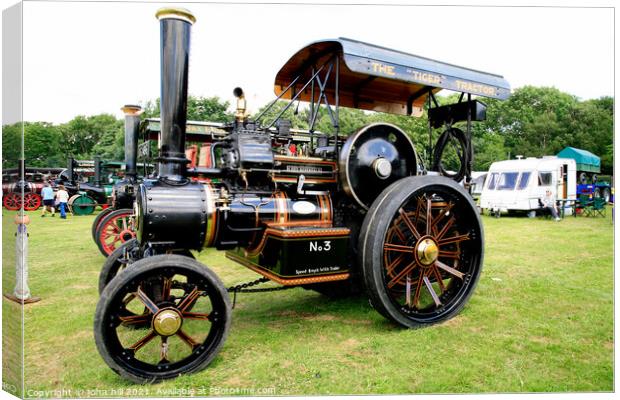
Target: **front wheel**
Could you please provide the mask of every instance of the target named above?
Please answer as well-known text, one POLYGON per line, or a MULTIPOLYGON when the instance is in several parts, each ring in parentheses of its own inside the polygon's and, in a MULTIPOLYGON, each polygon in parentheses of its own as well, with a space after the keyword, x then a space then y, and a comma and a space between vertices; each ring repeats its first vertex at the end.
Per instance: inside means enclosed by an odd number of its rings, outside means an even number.
POLYGON ((221 349, 229 331, 231 319, 231 306, 227 291, 218 277, 201 263, 187 257, 175 255, 159 255, 139 260, 112 280, 104 289, 96 308, 94 326, 94 332, 97 349, 107 365, 122 377, 141 384, 159 381, 202 370, 211 362, 221 349))
POLYGON ((98 286, 99 294, 101 294, 109 282, 129 265, 140 259, 139 249, 139 245, 136 239, 131 239, 120 246, 111 253, 106 259, 100 272, 98 286))
MULTIPOLYGON (((99 293, 100 295, 111 280, 142 257, 139 244, 135 238, 124 243, 113 251, 106 259, 100 272, 99 276, 98 287, 99 293)), ((169 254, 175 254, 185 256, 194 259, 193 253, 186 249, 179 249, 175 250, 171 250, 169 254)))
POLYGON ((405 327, 414 328, 442 322, 456 315, 466 304, 473 292, 481 272, 483 257, 483 231, 480 218, 470 197, 462 187, 450 179, 434 176, 418 176, 403 179, 386 188, 375 201, 365 218, 360 237, 359 256, 370 301, 374 308, 387 318, 405 327))

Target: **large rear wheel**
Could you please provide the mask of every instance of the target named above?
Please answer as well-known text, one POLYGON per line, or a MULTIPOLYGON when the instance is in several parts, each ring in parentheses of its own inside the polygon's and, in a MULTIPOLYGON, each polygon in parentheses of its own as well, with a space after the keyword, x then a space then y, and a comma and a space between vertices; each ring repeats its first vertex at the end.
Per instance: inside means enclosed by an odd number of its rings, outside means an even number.
POLYGON ((219 352, 227 336, 231 320, 231 306, 227 291, 217 276, 202 264, 190 258, 176 255, 159 255, 139 260, 121 274, 117 275, 105 288, 97 305, 94 324, 95 339, 98 351, 110 368, 126 379, 139 383, 148 383, 176 377, 182 374, 192 373, 204 369, 219 352))
POLYGON ((483 232, 480 219, 472 200, 462 187, 452 180, 436 176, 423 176, 402 179, 389 187, 375 200, 364 221, 360 237, 359 256, 369 297, 374 308, 386 317, 404 326, 413 328, 445 321, 460 312, 472 294, 480 275, 483 258, 483 232))

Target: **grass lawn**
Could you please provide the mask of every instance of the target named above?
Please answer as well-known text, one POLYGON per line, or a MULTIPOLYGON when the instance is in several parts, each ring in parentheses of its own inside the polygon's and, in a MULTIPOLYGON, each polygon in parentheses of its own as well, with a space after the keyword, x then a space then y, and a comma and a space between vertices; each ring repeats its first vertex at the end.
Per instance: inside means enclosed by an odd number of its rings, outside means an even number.
MULTIPOLYGON (((419 330, 403 330, 384 319, 370 307, 365 297, 334 301, 300 288, 279 292, 239 295, 229 338, 218 358, 204 371, 155 385, 141 386, 124 381, 105 365, 96 350, 92 330, 99 270, 104 260, 91 239, 90 228, 94 217, 41 218, 35 212, 30 225, 30 289, 43 300, 25 307, 25 396, 172 396, 193 394, 268 394, 272 395, 515 392, 613 391, 613 228, 610 208, 606 218, 569 217, 560 222, 544 219, 483 217, 486 241, 484 270, 474 296, 460 315, 441 325, 419 330)), ((258 278, 256 274, 225 259, 222 253, 207 249, 198 255, 198 259, 216 271, 227 286, 258 278)), ((13 252, 13 214, 3 210, 4 255, 13 252)))

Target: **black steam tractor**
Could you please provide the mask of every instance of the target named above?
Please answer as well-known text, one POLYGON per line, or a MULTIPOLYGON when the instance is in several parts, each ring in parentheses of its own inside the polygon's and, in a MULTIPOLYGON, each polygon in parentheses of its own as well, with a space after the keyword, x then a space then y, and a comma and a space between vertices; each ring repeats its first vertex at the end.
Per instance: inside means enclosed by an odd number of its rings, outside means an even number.
POLYGON ((126 105, 121 108, 125 116, 125 138, 124 142, 125 158, 125 171, 123 179, 113 185, 111 192, 111 202, 110 206, 98 214, 93 223, 91 229, 92 237, 102 254, 107 257, 124 244, 135 238, 134 222, 132 217, 133 213, 133 205, 138 184, 140 183, 137 160, 141 107, 136 105, 126 105))
POLYGON ((300 50, 280 69, 274 82, 277 98, 291 101, 273 120, 265 120, 264 113, 250 121, 246 113, 242 89, 233 91, 238 98, 236 120, 222 126, 224 133, 212 134, 211 165, 188 168, 185 147, 190 28, 195 19, 186 9, 162 9, 157 13, 161 31, 161 123, 157 174, 137 186, 135 209, 136 239, 122 256, 110 255, 114 268, 102 272, 102 293, 96 309, 94 328, 97 347, 105 362, 123 377, 138 382, 151 382, 205 369, 224 344, 231 323, 231 303, 227 289, 209 268, 192 258, 188 251, 212 247, 227 251, 227 257, 264 276, 258 282, 270 280, 286 286, 300 286, 326 293, 365 290, 373 307, 385 317, 405 327, 414 328, 442 322, 456 315, 470 298, 482 271, 484 240, 480 218, 467 190, 472 162, 471 123, 485 118, 485 106, 471 95, 504 99, 510 95, 509 84, 501 77, 347 39, 317 41, 300 50), (339 106, 416 116, 420 116, 427 105, 430 129, 444 127, 434 151, 440 154, 445 147, 456 146, 462 164, 458 171, 447 171, 436 153, 430 172, 425 169, 408 135, 396 126, 382 122, 368 125, 346 137, 339 134, 339 106), (309 102, 309 130, 297 131, 279 117, 296 101, 309 102), (434 94, 444 88, 462 93, 457 103, 438 107, 434 94), (333 132, 326 134, 314 130, 321 106, 333 124, 333 132), (454 127, 459 121, 464 130, 454 127))

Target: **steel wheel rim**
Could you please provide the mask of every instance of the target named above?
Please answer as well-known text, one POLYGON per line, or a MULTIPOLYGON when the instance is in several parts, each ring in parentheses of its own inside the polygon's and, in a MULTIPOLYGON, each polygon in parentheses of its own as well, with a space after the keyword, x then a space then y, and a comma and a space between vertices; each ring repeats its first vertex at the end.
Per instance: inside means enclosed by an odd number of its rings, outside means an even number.
POLYGON ((108 255, 109 255, 124 243, 134 238, 135 238, 134 224, 131 211, 130 211, 120 213, 107 221, 100 223, 99 232, 99 241, 104 251, 108 255))
POLYGON ((143 274, 129 282, 119 291, 115 293, 105 316, 104 340, 109 353, 117 364, 139 376, 163 374, 200 364, 204 356, 208 355, 226 331, 225 322, 226 306, 222 299, 216 295, 216 291, 205 278, 192 271, 175 271, 174 266, 166 269, 143 274), (181 316, 178 330, 166 330, 157 325, 156 319, 165 311, 181 316), (145 309, 143 314, 129 311, 127 306, 132 302, 136 302, 145 309), (174 293, 182 283, 175 280, 180 276, 184 277, 186 287, 177 299, 174 293), (176 359, 171 351, 181 347, 186 346, 185 356, 176 359), (211 306, 209 312, 204 312, 204 304, 200 304, 200 310, 196 310, 197 304, 206 301, 211 306), (118 333, 121 329, 134 338, 127 340, 118 333), (206 332, 203 339, 198 339, 199 335, 206 332), (146 357, 139 353, 150 352, 146 357), (199 323, 190 327, 190 322, 199 323))
POLYGON ((397 211, 388 227, 384 238, 382 266, 383 281, 390 301, 401 313, 414 320, 424 322, 432 322, 441 319, 460 307, 463 301, 472 290, 481 266, 482 232, 475 211, 466 206, 469 202, 462 194, 448 186, 427 187, 412 194, 397 211), (438 248, 435 256, 432 246, 427 249, 422 243, 428 239, 438 248), (429 252, 424 259, 419 258, 425 251, 429 252), (426 222, 428 218, 431 222, 430 226, 426 222), (430 218, 428 213, 430 204, 430 218))

